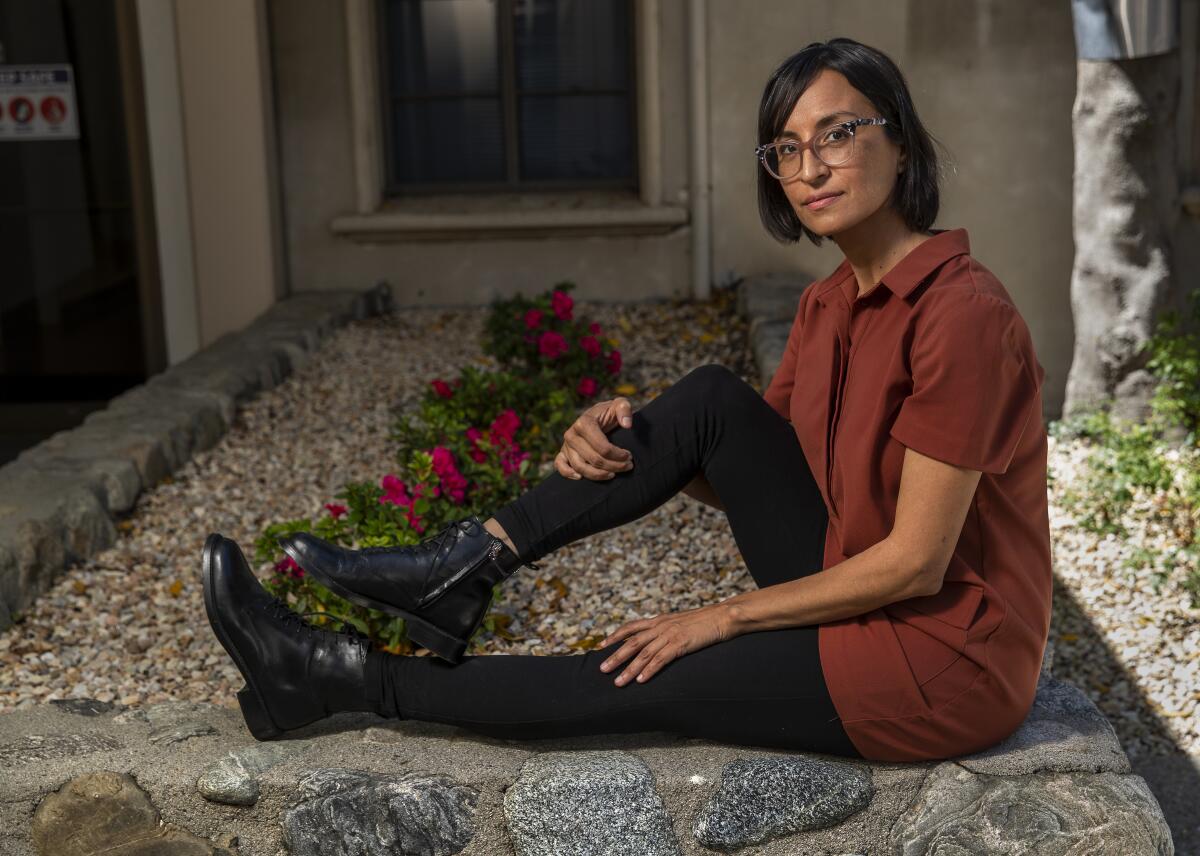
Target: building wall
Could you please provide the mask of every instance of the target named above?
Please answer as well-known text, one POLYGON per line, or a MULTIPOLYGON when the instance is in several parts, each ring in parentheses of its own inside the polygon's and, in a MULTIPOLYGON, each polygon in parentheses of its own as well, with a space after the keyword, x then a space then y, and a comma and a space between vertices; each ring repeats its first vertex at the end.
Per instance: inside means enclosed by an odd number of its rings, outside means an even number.
MULTIPOLYGON (((793 270, 824 277, 842 260, 835 243, 777 245, 758 222, 753 155, 757 109, 765 81, 778 62, 810 42, 845 34, 888 52, 905 74, 923 121, 948 150, 941 211, 935 227, 968 229, 973 254, 1005 283, 1030 327, 1047 376, 1044 394, 1047 415, 1059 414, 1072 352, 1073 329, 1069 293, 1073 258, 1071 110, 1075 85, 1075 53, 1070 6, 1029 0, 910 0, 885 4, 870 0, 707 0, 712 279, 719 286, 758 272, 793 270)), ((458 235, 452 240, 414 240, 411 234, 351 236, 334 232, 334 221, 359 211, 346 9, 357 0, 323 0, 300 4, 268 0, 279 133, 288 273, 292 290, 362 288, 386 278, 402 304, 482 303, 498 295, 539 292, 563 278, 575 281, 583 298, 617 300, 690 295, 691 233, 686 222, 661 234, 512 237, 458 235)), ((661 128, 662 204, 688 210, 688 0, 657 0, 659 83, 655 107, 661 128)), ((470 202, 447 200, 426 208, 470 210, 470 202)), ((535 204, 532 200, 499 200, 493 206, 535 204)), ((397 210, 422 212, 422 203, 397 210)))
POLYGON ((193 258, 195 274, 199 342, 202 347, 229 331, 239 330, 272 305, 284 293, 283 260, 276 161, 265 0, 213 3, 202 0, 175 0, 180 93, 185 140, 193 258))

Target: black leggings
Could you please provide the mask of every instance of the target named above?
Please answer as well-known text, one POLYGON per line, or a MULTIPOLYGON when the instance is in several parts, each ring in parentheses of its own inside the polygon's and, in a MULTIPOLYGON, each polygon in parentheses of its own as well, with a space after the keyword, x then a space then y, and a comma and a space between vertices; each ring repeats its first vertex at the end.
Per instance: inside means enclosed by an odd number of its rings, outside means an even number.
MULTIPOLYGON (((573 655, 469 655, 456 665, 435 657, 398 656, 376 651, 368 656, 367 687, 383 715, 454 724, 485 735, 514 739, 657 731, 738 744, 862 757, 847 737, 825 686, 819 658, 816 624, 746 633, 674 659, 642 685, 633 680, 618 688, 613 682, 630 661, 606 673, 598 667, 624 643, 573 655)), ((793 429, 750 385, 721 364, 697 367, 634 414, 631 428, 618 427, 607 434, 612 444, 632 451, 634 467, 607 480, 569 479, 555 472, 494 514, 525 561, 534 561, 564 545, 641 518, 681 491, 700 472, 720 497, 741 555, 760 589, 821 570, 828 514, 793 429)))

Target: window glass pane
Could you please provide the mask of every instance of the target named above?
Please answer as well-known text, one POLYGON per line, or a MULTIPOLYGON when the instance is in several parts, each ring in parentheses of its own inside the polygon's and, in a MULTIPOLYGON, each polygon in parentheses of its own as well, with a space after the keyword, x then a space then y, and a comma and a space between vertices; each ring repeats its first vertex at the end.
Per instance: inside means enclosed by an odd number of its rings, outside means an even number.
POLYGON ((451 182, 505 180, 505 165, 500 100, 496 98, 456 98, 443 100, 394 101, 393 160, 396 169, 395 180, 402 183, 445 181, 451 182))
POLYGON ((632 152, 628 97, 623 95, 573 95, 563 96, 525 95, 520 98, 521 150, 521 178, 527 180, 586 178, 632 178, 632 152))
POLYGON ((474 93, 490 93, 499 91, 498 54, 495 0, 388 0, 385 7, 392 95, 474 93))
POLYGON ((586 90, 627 88, 629 73, 629 4, 623 0, 514 0, 513 25, 518 87, 520 91, 579 89, 586 90))

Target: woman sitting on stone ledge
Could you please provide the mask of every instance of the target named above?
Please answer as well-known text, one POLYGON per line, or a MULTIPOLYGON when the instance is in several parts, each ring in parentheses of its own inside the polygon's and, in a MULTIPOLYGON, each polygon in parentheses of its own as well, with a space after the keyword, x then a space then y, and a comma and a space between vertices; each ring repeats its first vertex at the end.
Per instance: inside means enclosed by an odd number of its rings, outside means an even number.
POLYGON ((717 363, 694 369, 636 413, 623 398, 595 404, 565 433, 555 472, 490 517, 460 519, 415 547, 346 550, 301 532, 280 542, 312 577, 348 600, 405 618, 410 637, 438 657, 397 656, 373 649, 361 634, 313 628, 260 586, 235 543, 213 533, 202 557, 205 601, 214 631, 247 680, 238 700, 252 734, 265 740, 338 711, 372 711, 382 716, 455 724, 485 735, 518 739, 662 730, 710 740, 887 761, 930 760, 981 751, 1013 733, 1032 706, 1050 621, 1051 573, 1041 368, 1025 323, 1001 282, 971 256, 966 229, 931 229, 939 209, 939 162, 900 72, 887 55, 849 39, 810 44, 781 64, 766 84, 758 119, 758 197, 764 226, 781 242, 834 240, 845 258, 801 295, 781 364, 763 395, 717 363), (462 654, 484 617, 494 585, 561 546, 645 516, 681 491, 723 510, 757 589, 702 608, 626 622, 597 650, 566 656, 462 654))

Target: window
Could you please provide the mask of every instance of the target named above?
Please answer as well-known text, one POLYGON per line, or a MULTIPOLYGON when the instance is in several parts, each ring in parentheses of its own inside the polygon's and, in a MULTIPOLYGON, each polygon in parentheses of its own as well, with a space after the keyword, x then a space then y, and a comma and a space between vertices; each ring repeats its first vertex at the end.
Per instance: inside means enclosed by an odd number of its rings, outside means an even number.
POLYGON ((636 102, 631 0, 380 0, 381 91, 385 121, 386 196, 418 192, 504 191, 594 188, 637 188, 636 102))

